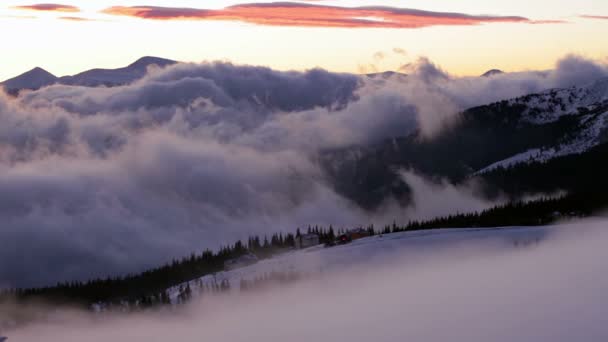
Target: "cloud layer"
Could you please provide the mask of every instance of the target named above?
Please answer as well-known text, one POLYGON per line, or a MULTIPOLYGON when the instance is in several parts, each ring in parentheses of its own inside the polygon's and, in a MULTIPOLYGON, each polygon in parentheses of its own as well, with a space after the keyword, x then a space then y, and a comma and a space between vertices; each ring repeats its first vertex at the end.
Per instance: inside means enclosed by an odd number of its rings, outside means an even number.
MULTIPOLYGON (((419 130, 432 138, 463 108, 556 87, 567 87, 607 76, 606 66, 577 57, 568 57, 558 63, 554 71, 496 75, 491 77, 454 78, 424 58, 406 67, 409 76, 370 79, 316 69, 305 72, 279 72, 267 68, 220 63, 182 64, 150 69, 146 77, 127 86, 104 88, 54 85, 35 91, 25 91, 15 98, 0 93, 0 222, 0 241, 6 242, 0 250, 0 285, 37 285, 141 270, 208 247, 214 247, 254 233, 266 233, 315 224, 353 225, 391 222, 396 218, 405 220, 402 209, 387 205, 382 211, 369 214, 335 193, 317 159, 325 150, 372 144, 396 136, 404 136, 419 130)), ((415 178, 408 179, 412 185, 418 184, 418 209, 406 213, 412 217, 482 208, 485 202, 474 199, 473 192, 444 184, 440 189, 415 178), (436 209, 424 204, 429 192, 442 192, 461 206, 445 203, 436 209)))
POLYGON ((262 25, 313 27, 377 28, 418 28, 441 25, 475 25, 487 23, 547 23, 549 22, 533 21, 525 17, 513 16, 473 15, 458 13, 435 12, 412 9, 376 6, 360 7, 344 7, 285 2, 259 3, 241 4, 218 10, 187 8, 177 8, 150 6, 113 6, 102 11, 107 14, 136 17, 145 19, 166 20, 218 20, 239 21, 262 25))
POLYGON ((78 7, 70 5, 58 4, 44 3, 46 4, 37 4, 29 5, 15 6, 11 8, 22 10, 40 11, 59 12, 80 12, 80 9, 78 7))

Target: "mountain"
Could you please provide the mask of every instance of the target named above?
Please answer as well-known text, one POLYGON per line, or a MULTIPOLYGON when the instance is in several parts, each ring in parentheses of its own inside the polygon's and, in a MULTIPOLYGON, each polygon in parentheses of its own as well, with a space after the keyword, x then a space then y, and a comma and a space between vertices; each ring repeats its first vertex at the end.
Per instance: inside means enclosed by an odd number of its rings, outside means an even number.
POLYGON ((59 79, 59 83, 67 85, 74 85, 91 87, 102 86, 117 86, 131 83, 143 77, 146 73, 148 66, 155 65, 162 67, 168 66, 177 63, 176 61, 154 57, 143 57, 124 68, 112 69, 93 69, 71 76, 64 76, 59 79))
POLYGON ((34 90, 53 84, 57 81, 57 77, 43 69, 38 67, 37 67, 25 73, 0 83, 6 90, 10 93, 23 89, 27 89, 34 90))
POLYGON ((521 120, 541 126, 563 120, 574 120, 578 122, 575 128, 553 145, 530 149, 494 163, 478 171, 483 172, 502 166, 506 167, 520 163, 526 163, 534 161, 546 161, 556 157, 584 152, 595 146, 608 141, 608 80, 601 80, 587 87, 575 87, 568 89, 556 89, 540 94, 533 94, 508 101, 510 105, 523 105, 527 108, 522 114, 521 120))
POLYGON ((499 167, 475 176, 484 183, 488 192, 499 191, 514 198, 522 194, 541 193, 553 193, 557 190, 571 194, 578 194, 582 200, 592 199, 597 203, 606 203, 608 187, 608 143, 603 143, 584 152, 556 157, 547 161, 534 161, 512 165, 507 167, 499 167))
POLYGON ((502 74, 505 73, 501 70, 497 69, 491 69, 481 75, 483 77, 489 77, 502 74))
POLYGON ((383 71, 385 72, 370 73, 363 75, 366 77, 373 80, 381 80, 396 79, 400 81, 405 79, 408 75, 403 73, 392 71, 383 71))
POLYGON ((133 63, 125 67, 116 69, 93 69, 71 76, 64 76, 59 78, 40 68, 36 68, 14 78, 5 81, 1 83, 9 93, 15 94, 22 90, 26 89, 35 90, 49 85, 56 84, 74 85, 91 87, 102 86, 117 86, 131 83, 143 77, 146 73, 149 66, 156 65, 160 67, 165 67, 177 63, 176 61, 155 57, 142 57, 133 63))
MULTIPOLYGON (((395 171, 399 169, 410 169, 432 178, 446 178, 455 183, 462 182, 495 169, 536 162, 542 165, 555 158, 588 152, 593 148, 608 142, 608 78, 587 86, 564 89, 554 89, 469 109, 459 114, 455 124, 432 139, 423 139, 418 132, 406 137, 396 137, 372 146, 357 146, 339 150, 325 151, 319 158, 319 163, 326 172, 336 191, 364 208, 373 209, 389 196, 398 199, 404 204, 409 202, 410 189, 395 171)), ((560 180, 551 185, 553 191, 563 188, 560 180)), ((511 177, 502 183, 517 182, 517 177, 511 177)), ((546 172, 560 172, 558 168, 546 172)))

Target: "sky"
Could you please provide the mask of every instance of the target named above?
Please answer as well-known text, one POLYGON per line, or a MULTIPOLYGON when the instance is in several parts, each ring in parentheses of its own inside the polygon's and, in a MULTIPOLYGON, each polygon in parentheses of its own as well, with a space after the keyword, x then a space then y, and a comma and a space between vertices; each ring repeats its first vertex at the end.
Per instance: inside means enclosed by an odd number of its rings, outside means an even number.
POLYGON ((0 61, 0 80, 10 78, 39 65, 58 76, 73 74, 95 67, 113 68, 125 66, 145 54, 190 62, 222 60, 242 64, 267 66, 279 70, 305 70, 318 67, 333 71, 358 73, 398 69, 422 56, 427 57, 454 75, 476 75, 494 67, 507 71, 540 70, 551 68, 559 58, 572 54, 605 61, 608 51, 601 32, 608 32, 608 2, 600 0, 563 1, 541 0, 486 1, 418 0, 312 0, 270 4, 266 1, 250 2, 242 0, 208 0, 203 2, 192 0, 92 0, 82 1, 60 0, 53 4, 16 0, 7 0, 0 7, 0 26, 4 33, 0 61))

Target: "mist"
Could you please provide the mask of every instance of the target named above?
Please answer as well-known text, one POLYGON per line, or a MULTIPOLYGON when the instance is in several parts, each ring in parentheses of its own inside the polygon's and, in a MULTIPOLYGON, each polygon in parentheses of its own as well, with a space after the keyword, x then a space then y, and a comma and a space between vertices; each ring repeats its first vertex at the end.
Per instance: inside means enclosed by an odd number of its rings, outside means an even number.
POLYGON ((196 341, 203 339, 227 341, 338 341, 395 341, 399 340, 436 341, 602 341, 608 338, 605 322, 608 313, 605 290, 608 285, 608 270, 604 259, 608 233, 605 229, 606 221, 587 221, 549 227, 436 231, 431 234, 410 233, 410 238, 398 249, 374 250, 376 254, 360 256, 353 252, 353 258, 337 262, 331 251, 308 257, 307 262, 319 262, 335 266, 320 275, 286 287, 277 287, 250 294, 233 293, 223 297, 204 297, 176 311, 137 314, 102 318, 75 312, 57 313, 51 321, 7 332, 10 340, 23 341, 59 341, 165 341, 169 340, 196 341))
POLYGON ((557 63, 554 70, 497 75, 487 78, 455 78, 425 58, 405 67, 408 77, 377 80, 316 69, 303 72, 281 72, 262 67, 233 65, 229 63, 182 63, 164 68, 151 68, 143 79, 127 86, 90 88, 77 86, 55 85, 11 97, 0 92, 0 221, 4 222, 0 234, 0 287, 49 285, 59 281, 80 280, 139 271, 206 248, 214 248, 254 234, 293 230, 310 225, 353 226, 420 218, 460 211, 476 210, 495 204, 479 198, 473 189, 426 185, 425 181, 406 180, 414 189, 416 203, 405 211, 388 198, 377 212, 367 212, 337 193, 314 157, 325 150, 370 145, 390 138, 420 132, 430 139, 452 123, 456 114, 466 108, 550 88, 585 84, 608 74, 605 64, 570 55, 557 63), (438 198, 450 198, 432 208, 428 206, 438 198), (436 197, 447 191, 451 197, 436 197))

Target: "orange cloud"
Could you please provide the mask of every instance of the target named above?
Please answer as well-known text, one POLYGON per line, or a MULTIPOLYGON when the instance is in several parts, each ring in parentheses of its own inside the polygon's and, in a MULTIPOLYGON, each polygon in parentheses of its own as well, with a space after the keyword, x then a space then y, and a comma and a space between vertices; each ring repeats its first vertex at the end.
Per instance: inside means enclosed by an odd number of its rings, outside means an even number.
POLYGON ((16 6, 12 7, 13 9, 24 10, 41 11, 64 12, 80 12, 80 9, 77 7, 69 5, 55 4, 45 3, 47 4, 38 4, 30 5, 16 6))
POLYGON ((145 6, 116 6, 105 9, 102 13, 158 20, 214 20, 239 21, 261 25, 284 26, 361 28, 418 28, 441 25, 476 25, 486 23, 508 22, 525 23, 554 23, 558 21, 533 21, 525 17, 513 16, 471 15, 459 13, 435 12, 401 8, 376 6, 362 7, 348 7, 328 6, 298 3, 280 2, 276 3, 261 3, 241 4, 218 10, 145 6))

